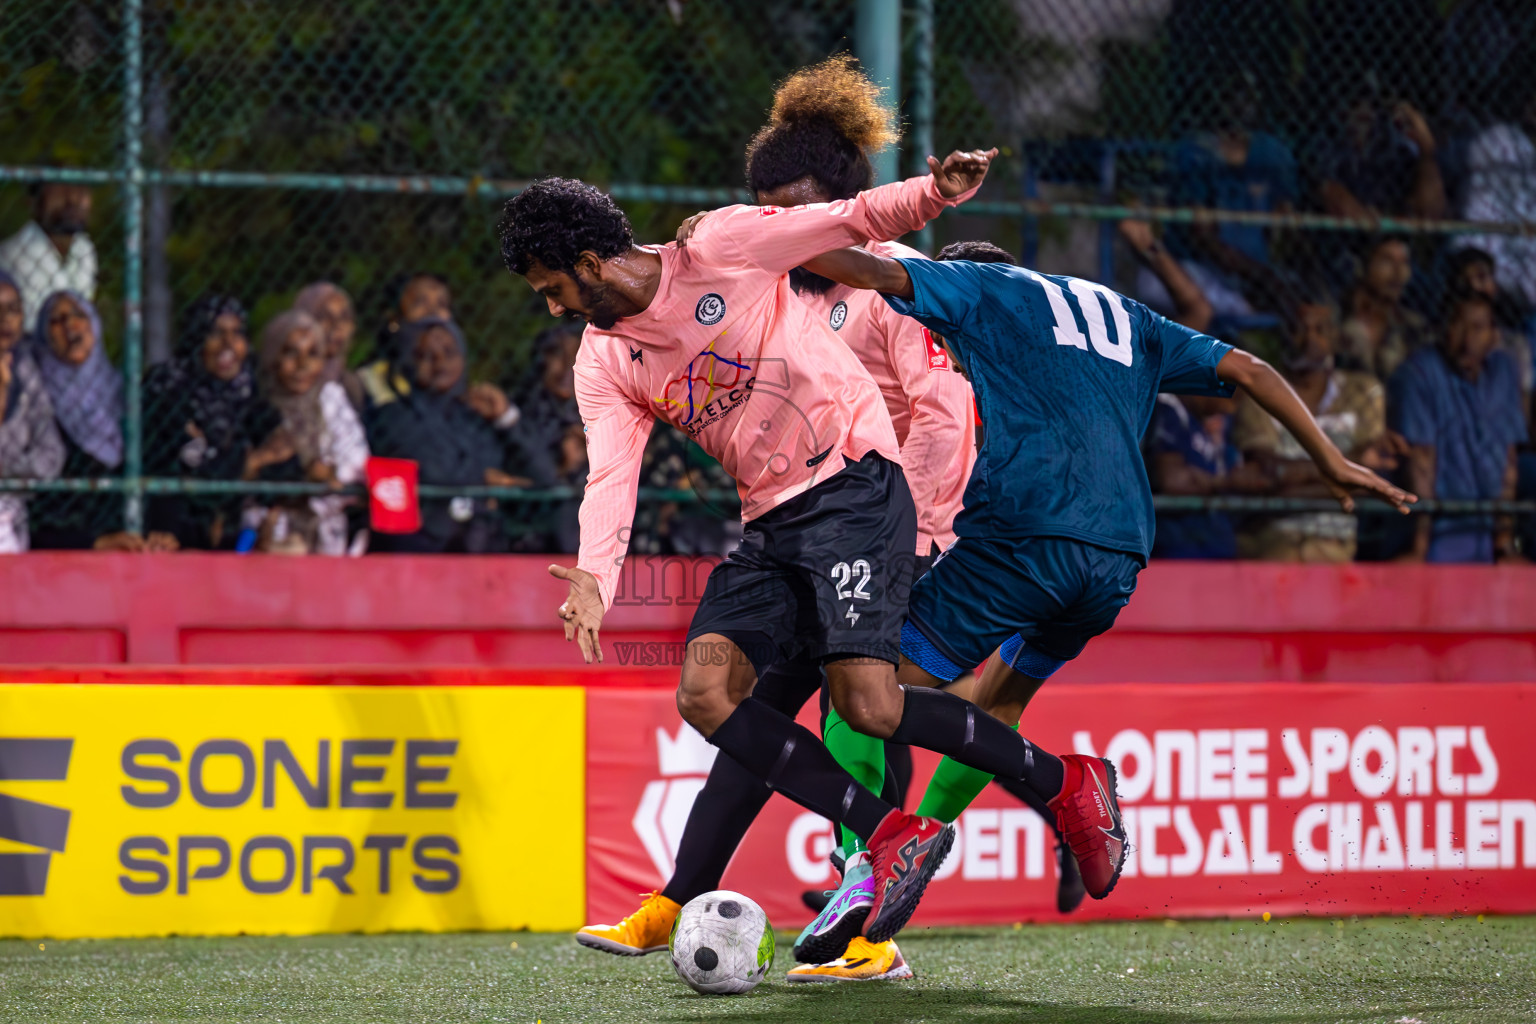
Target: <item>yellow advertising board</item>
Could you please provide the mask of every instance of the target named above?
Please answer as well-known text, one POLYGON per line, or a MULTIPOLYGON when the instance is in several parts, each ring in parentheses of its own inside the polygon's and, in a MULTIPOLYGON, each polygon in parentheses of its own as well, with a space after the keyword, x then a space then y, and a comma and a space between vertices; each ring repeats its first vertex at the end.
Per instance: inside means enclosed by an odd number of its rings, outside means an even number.
POLYGON ((0 684, 0 936, 59 937, 518 929, 561 930, 579 927, 584 911, 584 693, 573 687, 0 684))

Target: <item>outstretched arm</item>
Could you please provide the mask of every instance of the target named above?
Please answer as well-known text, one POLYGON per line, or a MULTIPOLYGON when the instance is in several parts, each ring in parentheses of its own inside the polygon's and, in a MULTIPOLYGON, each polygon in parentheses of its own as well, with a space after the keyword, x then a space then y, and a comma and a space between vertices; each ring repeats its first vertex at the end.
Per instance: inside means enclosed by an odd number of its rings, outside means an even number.
POLYGON ((806 270, 850 287, 872 290, 910 300, 915 297, 909 273, 899 260, 877 255, 861 248, 845 248, 826 253, 802 264, 806 270))
POLYGON ((557 609, 568 641, 575 639, 587 664, 604 660, 599 638, 602 619, 614 596, 628 542, 635 509, 641 461, 653 420, 648 410, 629 400, 604 368, 576 367, 576 395, 586 434, 590 471, 579 510, 580 542, 577 567, 549 566, 550 574, 569 583, 567 598, 557 609))
POLYGON ((931 174, 895 182, 859 193, 851 199, 786 208, 736 206, 687 220, 678 232, 679 247, 730 264, 749 266, 781 274, 820 254, 843 246, 863 244, 872 240, 890 240, 924 226, 946 208, 968 199, 982 183, 996 149, 985 151, 956 151, 942 161, 929 157, 931 174))
POLYGON ((1367 468, 1347 459, 1319 427, 1312 415, 1291 387, 1267 362, 1253 355, 1234 349, 1222 357, 1216 368, 1218 378, 1246 390, 1254 400, 1288 430, 1316 464, 1325 484, 1347 513, 1355 508, 1351 493, 1357 490, 1372 493, 1389 502, 1405 515, 1417 497, 1392 485, 1367 468))

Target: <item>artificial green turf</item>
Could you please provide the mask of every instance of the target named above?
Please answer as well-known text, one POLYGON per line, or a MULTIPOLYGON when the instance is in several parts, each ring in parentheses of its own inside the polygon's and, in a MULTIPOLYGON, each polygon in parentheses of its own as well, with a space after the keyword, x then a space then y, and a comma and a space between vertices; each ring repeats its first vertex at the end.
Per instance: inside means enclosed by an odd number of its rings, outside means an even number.
POLYGON ((1207 1021, 1530 1021, 1536 1017, 1536 918, 1446 918, 1055 925, 1016 929, 908 930, 900 944, 919 975, 913 981, 859 985, 787 985, 780 979, 792 961, 783 935, 771 979, 744 997, 700 997, 678 983, 664 954, 629 960, 578 948, 568 935, 496 934, 0 942, 0 1022, 142 1021, 427 1022, 438 1024, 478 1021, 834 1021, 851 1024, 891 1021, 1135 1021, 1158 1022, 1207 1021))

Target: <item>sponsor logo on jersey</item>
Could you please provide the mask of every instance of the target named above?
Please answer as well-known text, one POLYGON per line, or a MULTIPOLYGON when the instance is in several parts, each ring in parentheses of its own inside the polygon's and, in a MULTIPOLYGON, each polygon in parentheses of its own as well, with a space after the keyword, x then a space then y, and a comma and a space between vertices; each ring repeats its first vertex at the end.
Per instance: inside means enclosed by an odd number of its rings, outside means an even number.
POLYGON ((755 381, 752 367, 738 356, 734 359, 714 350, 714 341, 692 359, 682 374, 667 381, 660 395, 652 400, 660 408, 680 410, 680 418, 676 423, 694 437, 705 427, 721 419, 749 398, 755 381))
POLYGON ((829 325, 835 331, 839 331, 846 321, 848 313, 848 308, 845 301, 840 300, 835 303, 830 312, 829 317, 829 325))
POLYGON ((933 333, 925 327, 922 330, 923 336, 928 346, 928 367, 930 371, 949 370, 950 366, 947 354, 933 333))
POLYGON ((717 293, 709 293, 700 298, 696 306, 695 315, 697 322, 705 326, 712 326, 719 323, 724 317, 726 310, 725 300, 717 293))

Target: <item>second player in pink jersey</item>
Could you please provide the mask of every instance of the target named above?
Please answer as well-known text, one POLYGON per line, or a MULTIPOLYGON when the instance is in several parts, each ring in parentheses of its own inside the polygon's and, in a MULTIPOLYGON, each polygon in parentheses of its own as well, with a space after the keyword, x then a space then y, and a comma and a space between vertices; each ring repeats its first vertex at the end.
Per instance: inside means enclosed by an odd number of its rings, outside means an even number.
MULTIPOLYGON (((875 293, 830 282, 830 289, 800 287, 799 297, 819 313, 871 374, 883 397, 899 444, 902 464, 918 513, 917 555, 928 556, 953 542, 952 520, 961 507, 964 490, 975 461, 973 398, 969 384, 951 368, 947 356, 916 321, 896 313, 875 293)), ((922 254, 899 242, 874 242, 865 246, 871 253, 892 258, 922 258, 922 254)))

